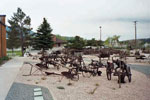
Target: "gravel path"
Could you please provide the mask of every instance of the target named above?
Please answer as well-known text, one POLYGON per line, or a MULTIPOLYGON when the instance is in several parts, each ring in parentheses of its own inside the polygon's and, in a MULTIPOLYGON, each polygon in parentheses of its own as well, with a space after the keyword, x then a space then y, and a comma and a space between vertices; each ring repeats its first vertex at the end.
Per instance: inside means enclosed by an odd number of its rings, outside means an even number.
POLYGON ((14 82, 9 92, 8 93, 8 94, 5 100, 34 100, 33 96, 34 97, 33 93, 35 92, 33 92, 34 88, 41 88, 42 89, 42 93, 43 93, 44 100, 53 100, 52 96, 50 95, 52 94, 50 94, 48 89, 40 86, 30 85, 19 83, 14 82))

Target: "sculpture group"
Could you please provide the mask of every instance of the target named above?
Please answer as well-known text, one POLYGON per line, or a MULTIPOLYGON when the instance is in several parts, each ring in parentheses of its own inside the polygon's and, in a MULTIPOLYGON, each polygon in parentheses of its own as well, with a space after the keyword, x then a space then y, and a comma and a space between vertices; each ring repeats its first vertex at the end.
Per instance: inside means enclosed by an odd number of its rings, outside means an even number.
POLYGON ((63 79, 63 76, 65 76, 70 79, 76 81, 78 81, 79 80, 81 75, 84 77, 88 77, 89 78, 92 76, 101 76, 102 73, 101 68, 106 68, 106 78, 109 80, 111 80, 112 75, 117 76, 118 78, 119 88, 121 87, 121 83, 125 83, 125 79, 126 75, 130 83, 131 81, 131 75, 132 77, 130 66, 129 66, 121 59, 124 58, 125 60, 126 56, 126 53, 118 50, 117 51, 115 50, 105 49, 94 51, 90 52, 86 50, 81 50, 67 49, 63 49, 65 50, 60 50, 52 52, 53 53, 47 54, 46 52, 42 53, 41 52, 37 53, 42 56, 36 57, 29 53, 26 54, 29 56, 34 58, 32 59, 38 59, 39 57, 40 62, 34 65, 28 62, 25 62, 25 64, 27 64, 31 65, 31 67, 29 75, 31 75, 38 71, 45 75, 50 75, 52 74, 61 75, 63 79), (99 59, 100 60, 95 60, 91 59, 87 65, 85 62, 85 60, 82 54, 91 55, 95 54, 99 59), (63 67, 67 69, 67 71, 62 71, 61 74, 56 73, 47 71, 48 68, 49 70, 49 66, 52 66, 58 70, 63 67), (112 54, 118 54, 120 55, 119 59, 114 60, 113 56, 111 59, 110 56, 112 54), (107 59, 107 61, 106 63, 101 60, 105 58, 107 59), (35 69, 37 70, 32 71, 33 67, 37 68, 35 69))

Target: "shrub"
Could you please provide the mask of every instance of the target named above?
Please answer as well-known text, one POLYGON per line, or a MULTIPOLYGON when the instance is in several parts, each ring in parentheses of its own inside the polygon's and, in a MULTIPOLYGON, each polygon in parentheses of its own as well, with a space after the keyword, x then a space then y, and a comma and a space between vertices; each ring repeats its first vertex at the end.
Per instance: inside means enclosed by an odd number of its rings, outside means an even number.
POLYGON ((0 64, 1 64, 5 61, 9 60, 10 58, 7 56, 3 56, 5 57, 1 57, 0 60, 0 64))

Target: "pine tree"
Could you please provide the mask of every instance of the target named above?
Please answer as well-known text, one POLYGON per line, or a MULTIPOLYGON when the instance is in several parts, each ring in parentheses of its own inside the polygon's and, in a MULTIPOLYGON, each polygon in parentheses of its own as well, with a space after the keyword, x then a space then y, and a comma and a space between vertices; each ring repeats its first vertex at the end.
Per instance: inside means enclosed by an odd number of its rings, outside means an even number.
POLYGON ((26 15, 22 10, 21 8, 18 8, 16 14, 15 12, 9 21, 14 22, 15 22, 16 26, 15 24, 15 27, 19 34, 20 38, 20 42, 19 42, 21 46, 22 56, 24 55, 24 50, 26 41, 29 41, 26 39, 29 39, 25 36, 30 36, 26 34, 29 34, 31 30, 30 26, 31 20, 29 16, 26 16, 26 15))
POLYGON ((50 49, 54 46, 53 45, 52 34, 51 35, 52 30, 50 26, 50 25, 45 18, 43 18, 43 22, 39 27, 37 31, 37 34, 36 32, 34 36, 34 40, 33 47, 36 49, 41 49, 44 54, 44 52, 45 50, 50 49))
POLYGON ((19 34, 17 28, 16 30, 17 25, 14 21, 8 20, 8 21, 10 25, 8 32, 7 30, 8 35, 7 44, 7 48, 12 50, 12 54, 14 50, 14 49, 20 47, 19 34))

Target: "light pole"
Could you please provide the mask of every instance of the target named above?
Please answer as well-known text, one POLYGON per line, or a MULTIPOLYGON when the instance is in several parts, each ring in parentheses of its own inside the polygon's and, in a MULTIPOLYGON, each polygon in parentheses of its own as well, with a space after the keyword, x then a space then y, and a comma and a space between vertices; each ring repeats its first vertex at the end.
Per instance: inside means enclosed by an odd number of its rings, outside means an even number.
POLYGON ((102 29, 101 25, 99 28, 100 28, 100 42, 101 40, 101 35, 102 37, 101 32, 101 27, 102 29))
POLYGON ((134 21, 135 27, 135 50, 137 46, 137 32, 136 27, 137 21, 134 21))
MULTIPOLYGON (((101 29, 102 27, 100 25, 99 29, 100 27, 100 48, 101 50, 101 29)), ((101 57, 99 57, 99 61, 101 62, 101 57)), ((99 52, 100 55, 98 56, 101 56, 100 50, 99 52)))

